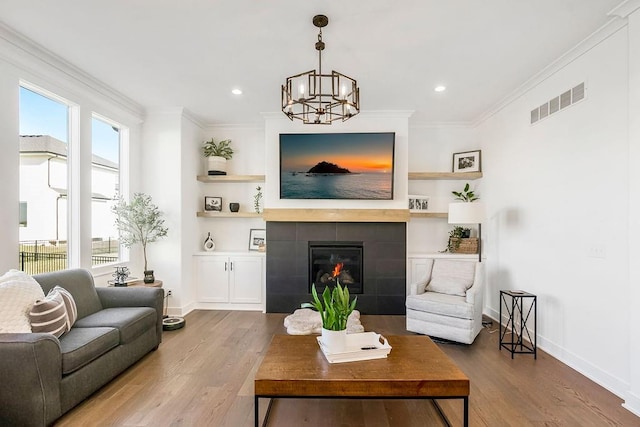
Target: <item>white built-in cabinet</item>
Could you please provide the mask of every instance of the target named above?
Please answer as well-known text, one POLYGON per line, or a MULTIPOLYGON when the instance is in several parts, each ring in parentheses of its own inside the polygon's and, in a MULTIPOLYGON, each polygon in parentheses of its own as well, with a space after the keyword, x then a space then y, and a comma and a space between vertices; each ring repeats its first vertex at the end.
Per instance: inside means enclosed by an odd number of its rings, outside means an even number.
POLYGON ((265 275, 265 258, 264 253, 202 252, 194 255, 194 261, 197 303, 199 308, 239 310, 259 310, 264 311, 265 275))

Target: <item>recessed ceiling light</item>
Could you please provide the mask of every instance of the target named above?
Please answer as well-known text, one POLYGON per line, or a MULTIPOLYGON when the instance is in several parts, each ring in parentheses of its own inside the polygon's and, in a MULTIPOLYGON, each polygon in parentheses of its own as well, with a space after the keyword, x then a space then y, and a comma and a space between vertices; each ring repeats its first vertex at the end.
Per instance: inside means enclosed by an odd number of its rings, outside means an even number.
POLYGON ((439 85, 434 88, 435 93, 436 92, 442 92, 446 90, 446 87, 442 85, 439 85))
POLYGON ((241 89, 236 88, 232 90, 232 93, 235 95, 241 95, 243 93, 241 89))

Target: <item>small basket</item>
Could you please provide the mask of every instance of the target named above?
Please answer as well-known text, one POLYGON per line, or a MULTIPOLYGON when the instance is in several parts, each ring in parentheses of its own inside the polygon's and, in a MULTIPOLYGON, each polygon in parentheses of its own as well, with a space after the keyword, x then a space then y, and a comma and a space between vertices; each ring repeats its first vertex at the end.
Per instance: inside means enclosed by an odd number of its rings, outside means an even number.
POLYGON ((478 253, 478 238, 457 238, 451 237, 449 243, 449 248, 451 253, 470 254, 474 254, 478 253), (459 241, 459 245, 457 245, 456 241, 459 241))

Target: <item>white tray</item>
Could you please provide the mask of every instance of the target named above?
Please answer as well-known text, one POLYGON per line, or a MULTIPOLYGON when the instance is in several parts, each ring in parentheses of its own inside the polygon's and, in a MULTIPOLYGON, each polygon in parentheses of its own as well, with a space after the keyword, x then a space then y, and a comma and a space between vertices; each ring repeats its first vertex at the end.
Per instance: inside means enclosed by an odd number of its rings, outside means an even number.
POLYGON ((331 353, 327 351, 321 340, 321 336, 317 336, 318 343, 325 357, 329 363, 339 363, 366 360, 386 358, 392 348, 385 337, 375 332, 362 332, 364 333, 346 334, 346 346, 345 351, 335 353, 331 353))

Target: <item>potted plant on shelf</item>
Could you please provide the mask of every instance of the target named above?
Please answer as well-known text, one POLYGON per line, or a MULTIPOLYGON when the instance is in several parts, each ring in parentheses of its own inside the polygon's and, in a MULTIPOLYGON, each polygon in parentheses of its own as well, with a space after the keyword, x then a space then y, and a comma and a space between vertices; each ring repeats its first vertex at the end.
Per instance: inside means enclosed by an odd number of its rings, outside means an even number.
POLYGON ((460 226, 455 226, 449 233, 449 238, 448 242, 447 247, 443 252, 447 252, 454 253, 458 252, 462 239, 466 239, 470 238, 470 228, 464 228, 460 226))
POLYGON ((453 191, 452 190, 452 194, 456 196, 455 200, 466 202, 472 202, 479 199, 479 196, 475 195, 474 191, 470 190, 470 186, 467 182, 464 188, 461 192, 453 191))
POLYGON ((350 301, 350 295, 347 287, 342 287, 336 279, 336 284, 332 291, 329 286, 325 287, 321 300, 318 295, 314 284, 312 284, 312 293, 313 301, 308 303, 302 303, 301 308, 311 308, 317 310, 320 314, 322 322, 322 343, 326 347, 328 352, 333 353, 343 351, 345 347, 346 341, 347 319, 356 307, 357 297, 350 301))
POLYGON ((209 141, 205 141, 203 144, 203 153, 208 162, 208 175, 226 175, 226 162, 232 158, 234 152, 230 145, 232 141, 229 139, 223 140, 216 143, 213 138, 209 141))
POLYGON ((153 204, 151 196, 141 193, 135 193, 130 203, 127 203, 121 196, 116 204, 111 208, 116 217, 115 224, 118 231, 121 244, 128 248, 137 243, 141 244, 143 249, 144 263, 144 283, 153 283, 155 279, 153 271, 148 269, 147 258, 147 244, 155 241, 167 235, 168 230, 164 225, 163 214, 155 204, 153 204))

